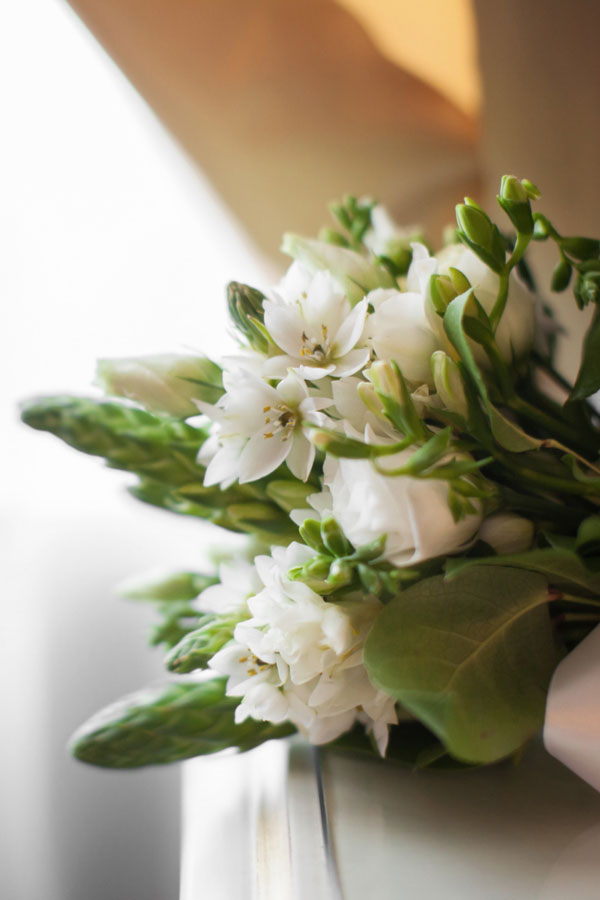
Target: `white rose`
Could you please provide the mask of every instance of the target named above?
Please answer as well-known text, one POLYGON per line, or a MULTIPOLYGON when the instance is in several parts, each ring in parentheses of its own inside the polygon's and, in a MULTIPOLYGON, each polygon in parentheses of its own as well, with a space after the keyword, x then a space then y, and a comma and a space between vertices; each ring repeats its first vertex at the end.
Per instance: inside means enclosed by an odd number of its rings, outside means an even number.
MULTIPOLYGON (((445 554, 458 552, 472 541, 482 519, 481 512, 470 514, 458 521, 454 520, 447 501, 448 486, 446 481, 379 474, 368 460, 338 459, 328 456, 324 465, 324 482, 331 495, 331 512, 350 541, 356 546, 364 545, 386 534, 384 558, 397 567, 404 567, 445 554)), ((402 466, 414 451, 414 447, 384 459, 389 468, 402 466)))
MULTIPOLYGON (((535 334, 535 310, 534 297, 514 272, 511 277, 507 303, 496 332, 496 341, 501 354, 505 361, 510 364, 526 357, 532 346, 535 334)), ((437 254, 438 274, 448 274, 450 266, 456 268, 466 276, 470 283, 478 300, 487 313, 491 313, 498 294, 498 276, 490 269, 469 249, 461 245, 455 244, 447 247, 437 254)), ((480 365, 486 366, 489 362, 485 353, 480 346, 474 345, 476 357, 480 365)), ((429 319, 434 328, 443 330, 441 319, 434 313, 430 313, 429 319)))

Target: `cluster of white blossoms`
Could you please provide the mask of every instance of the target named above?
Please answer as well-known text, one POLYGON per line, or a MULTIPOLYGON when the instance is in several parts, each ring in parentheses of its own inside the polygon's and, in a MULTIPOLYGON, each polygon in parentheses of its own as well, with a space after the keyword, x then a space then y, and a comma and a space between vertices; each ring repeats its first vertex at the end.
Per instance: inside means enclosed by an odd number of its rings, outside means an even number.
POLYGON ((381 755, 385 754, 389 725, 397 722, 395 700, 372 686, 363 664, 362 650, 365 637, 382 605, 376 599, 354 594, 334 603, 326 601, 305 584, 288 579, 287 574, 292 567, 306 562, 315 553, 303 545, 293 543, 286 548, 274 548, 271 556, 257 556, 253 573, 243 564, 237 577, 230 568, 220 586, 204 591, 200 601, 202 611, 219 613, 236 611, 250 616, 235 627, 234 640, 213 656, 209 665, 215 671, 228 678, 227 694, 242 699, 235 712, 236 723, 250 717, 278 723, 290 721, 314 744, 327 743, 349 730, 356 721, 362 722, 373 735, 381 755), (239 586, 245 578, 247 587, 258 580, 262 589, 247 598, 239 586))
MULTIPOLYGON (((482 502, 475 497, 459 517, 450 510, 448 480, 402 470, 418 447, 413 438, 402 433, 383 408, 374 371, 400 371, 414 411, 423 418, 428 407, 464 414, 466 402, 452 347, 431 301, 431 277, 463 272, 482 307, 490 313, 498 292, 498 276, 465 247, 454 245, 433 256, 422 243, 410 244, 381 209, 374 209, 363 253, 322 242, 286 237, 283 248, 296 258, 280 283, 266 295, 254 323, 261 338, 223 364, 221 397, 214 404, 193 399, 193 383, 218 383, 204 360, 194 376, 194 362, 184 358, 176 365, 164 358, 142 369, 129 359, 100 368, 103 384, 166 413, 175 395, 174 415, 198 411, 213 422, 198 459, 206 468, 204 486, 247 484, 269 476, 283 465, 302 483, 315 471, 314 428, 344 441, 384 447, 376 460, 330 453, 324 443, 316 471, 321 489, 308 498, 312 509, 292 511, 293 521, 326 513, 334 518, 355 548, 385 536, 382 559, 399 569, 463 549, 476 540, 483 518, 482 502), (413 259, 405 276, 394 278, 378 258, 403 246, 413 259), (153 369, 159 371, 160 393, 156 391, 153 369)), ((377 599, 359 591, 326 600, 304 583, 287 578, 290 569, 307 561, 315 551, 296 543, 256 559, 255 566, 221 570, 221 584, 202 593, 201 610, 219 613, 241 612, 233 640, 213 656, 209 667, 228 678, 227 694, 242 698, 235 714, 238 722, 249 716, 274 722, 291 721, 316 744, 330 741, 361 720, 373 734, 381 753, 385 752, 388 725, 396 721, 395 701, 371 685, 362 660, 363 642, 381 606, 377 599)), ((527 353, 534 334, 534 308, 531 296, 516 283, 496 334, 499 352, 510 365, 527 353)), ((463 451, 441 461, 471 460, 463 451)), ((483 366, 487 364, 480 347, 473 345, 474 353, 483 366)), ((429 436, 441 429, 429 426, 429 436)))

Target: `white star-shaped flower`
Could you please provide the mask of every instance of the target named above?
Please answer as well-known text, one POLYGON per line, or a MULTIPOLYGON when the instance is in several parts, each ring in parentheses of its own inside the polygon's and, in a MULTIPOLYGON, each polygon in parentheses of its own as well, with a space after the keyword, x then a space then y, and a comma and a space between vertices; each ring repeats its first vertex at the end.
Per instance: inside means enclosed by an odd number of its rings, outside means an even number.
POLYGON ((208 463, 204 480, 205 487, 220 483, 225 487, 237 480, 241 483, 252 482, 269 474, 285 461, 292 474, 304 482, 309 477, 316 450, 303 432, 303 422, 323 426, 328 421, 319 411, 331 405, 331 399, 310 396, 307 384, 292 371, 275 387, 243 368, 224 373, 223 382, 226 392, 215 406, 198 402, 199 410, 215 422, 213 433, 202 449, 199 458, 201 462, 208 463))
POLYGON ((368 308, 367 301, 363 299, 353 308, 330 273, 323 271, 312 274, 298 262, 292 264, 279 286, 264 303, 264 323, 273 341, 285 353, 271 358, 265 365, 265 372, 274 375, 281 375, 291 367, 303 378, 313 381, 328 376, 342 377, 355 373, 369 363, 370 349, 361 344, 368 308))

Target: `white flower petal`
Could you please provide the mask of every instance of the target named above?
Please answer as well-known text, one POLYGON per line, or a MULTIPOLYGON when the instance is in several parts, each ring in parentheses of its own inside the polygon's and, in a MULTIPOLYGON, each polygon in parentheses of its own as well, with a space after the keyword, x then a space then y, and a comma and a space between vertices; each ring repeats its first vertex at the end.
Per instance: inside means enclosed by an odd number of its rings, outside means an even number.
POLYGON ((339 361, 336 363, 335 374, 340 378, 352 375, 358 371, 364 369, 368 364, 371 354, 369 348, 363 348, 350 351, 339 361))
POLYGON ((359 340, 363 332, 368 310, 368 301, 363 298, 354 308, 350 314, 346 318, 335 336, 333 347, 336 357, 342 357, 352 349, 359 340))
POLYGON ((291 441, 286 439, 285 434, 275 434, 271 437, 265 437, 264 433, 260 432, 253 435, 245 445, 240 455, 237 467, 238 479, 241 484, 257 480, 276 470, 286 458, 291 448, 291 441))
POLYGON ((268 300, 264 302, 264 324, 275 343, 287 354, 295 358, 298 356, 298 350, 302 343, 302 334, 304 327, 302 319, 296 307, 280 305, 268 300))
POLYGON ((306 438, 302 432, 299 432, 294 435, 291 448, 286 459, 286 464, 294 476, 303 482, 307 480, 311 471, 315 456, 315 446, 306 438))

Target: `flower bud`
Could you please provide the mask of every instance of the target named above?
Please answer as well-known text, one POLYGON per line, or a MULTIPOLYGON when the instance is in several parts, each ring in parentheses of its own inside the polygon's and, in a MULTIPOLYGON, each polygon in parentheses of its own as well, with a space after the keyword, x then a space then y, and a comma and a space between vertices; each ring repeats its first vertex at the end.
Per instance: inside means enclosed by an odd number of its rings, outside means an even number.
POLYGON ((551 290, 555 292, 561 292, 566 289, 570 281, 572 272, 572 268, 569 262, 563 258, 559 262, 555 268, 552 276, 551 285, 551 290))
POLYGON ((531 235, 533 231, 533 221, 528 192, 522 183, 514 176, 504 175, 501 181, 500 193, 497 198, 500 205, 509 217, 518 232, 525 235, 531 235))
POLYGON ((347 248, 311 239, 306 239, 290 233, 283 236, 281 250, 301 263, 313 273, 324 269, 328 271, 342 287, 347 298, 351 305, 355 305, 370 291, 380 287, 393 287, 394 281, 390 273, 370 259, 347 248))
POLYGON ((553 234, 554 230, 548 219, 540 213, 535 213, 533 216, 534 225, 533 236, 534 240, 541 241, 546 240, 553 234))
POLYGON ((477 536, 479 540, 483 541, 493 548, 498 554, 507 554, 523 552, 531 547, 534 535, 534 527, 533 522, 515 514, 507 513, 497 513, 485 519, 480 528, 477 536))
POLYGON ((398 402, 402 402, 403 398, 401 383, 397 371, 391 363, 386 361, 381 360, 373 363, 365 373, 371 382, 377 392, 385 397, 389 397, 398 402))
POLYGON ((341 234, 333 229, 324 226, 319 232, 319 240, 323 242, 347 248, 349 244, 348 240, 341 234))
POLYGON ((589 303, 596 303, 600 301, 600 271, 591 271, 579 276, 575 282, 574 293, 578 305, 582 308, 589 303))
POLYGON ((457 364, 443 351, 439 350, 434 352, 432 356, 432 366, 434 383, 438 394, 445 408, 460 415, 466 419, 469 411, 461 375, 457 364))
POLYGON ((499 199, 504 202, 526 204, 528 203, 529 199, 528 193, 523 185, 515 176, 509 175, 503 175, 501 181, 499 199))
POLYGON ((458 296, 471 288, 472 286, 470 281, 465 274, 456 267, 450 266, 448 272, 453 286, 458 296))
POLYGON ((456 290, 450 277, 441 275, 431 275, 429 285, 429 293, 434 309, 439 316, 444 314, 450 302, 458 296, 460 292, 456 290))
POLYGON ((525 190, 528 196, 532 200, 538 200, 541 196, 541 192, 537 186, 528 179, 522 179, 521 184, 525 190))
POLYGON ((232 282, 227 286, 227 298, 229 313, 232 321, 237 330, 244 336, 252 348, 261 353, 268 353, 269 341, 261 326, 264 319, 263 302, 266 298, 260 291, 242 283, 232 282))
POLYGON ((198 415, 198 406, 192 401, 200 399, 214 404, 223 392, 221 368, 205 357, 183 356, 172 354, 162 354, 152 356, 98 360, 96 383, 109 395, 123 397, 135 401, 151 412, 182 418, 198 415))
POLYGON ((456 216, 461 240, 471 249, 494 271, 500 272, 504 266, 505 258, 504 242, 497 228, 492 222, 485 212, 471 202, 457 205, 456 210, 456 216))

